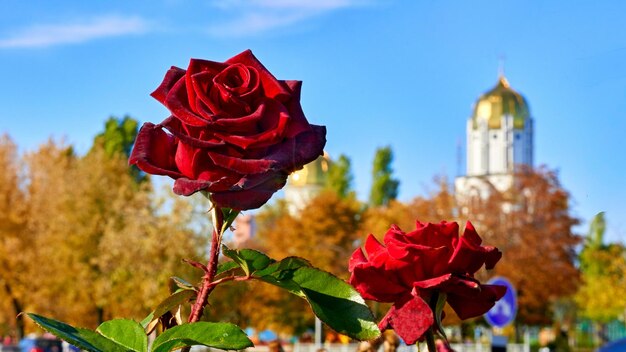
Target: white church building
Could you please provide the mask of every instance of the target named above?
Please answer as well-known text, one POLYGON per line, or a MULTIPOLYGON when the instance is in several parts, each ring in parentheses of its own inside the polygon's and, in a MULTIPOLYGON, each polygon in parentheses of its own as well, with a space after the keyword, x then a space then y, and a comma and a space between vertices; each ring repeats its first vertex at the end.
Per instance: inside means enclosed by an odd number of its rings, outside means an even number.
POLYGON ((526 99, 520 94, 511 88, 505 76, 501 74, 496 86, 479 97, 473 108, 473 112, 467 122, 466 175, 455 179, 455 192, 458 198, 473 197, 487 198, 493 187, 499 191, 505 191, 513 185, 513 175, 517 167, 521 165, 533 166, 533 122, 526 99))

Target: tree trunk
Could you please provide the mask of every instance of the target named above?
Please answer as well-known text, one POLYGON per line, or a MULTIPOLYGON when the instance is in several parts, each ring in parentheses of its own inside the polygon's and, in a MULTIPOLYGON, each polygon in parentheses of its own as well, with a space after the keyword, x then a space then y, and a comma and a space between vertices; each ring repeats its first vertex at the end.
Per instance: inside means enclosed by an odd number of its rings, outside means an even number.
POLYGON ((97 322, 98 326, 104 322, 104 308, 100 306, 97 306, 96 308, 96 312, 97 322))
POLYGON ((19 341, 23 338, 25 330, 24 323, 24 319, 22 314, 23 310, 23 306, 16 296, 14 296, 13 291, 9 284, 5 279, 4 284, 7 294, 11 299, 11 304, 13 308, 15 316, 16 316, 15 320, 15 324, 16 336, 19 341))

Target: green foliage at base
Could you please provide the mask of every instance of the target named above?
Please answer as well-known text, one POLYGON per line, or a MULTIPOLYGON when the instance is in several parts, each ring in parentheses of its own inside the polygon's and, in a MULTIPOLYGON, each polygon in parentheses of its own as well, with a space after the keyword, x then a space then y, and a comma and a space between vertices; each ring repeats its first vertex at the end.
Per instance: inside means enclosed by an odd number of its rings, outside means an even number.
POLYGON ((243 331, 234 324, 201 322, 180 325, 165 331, 154 341, 152 348, 148 350, 148 337, 143 327, 138 323, 131 320, 117 319, 105 322, 94 331, 87 329, 74 327, 59 321, 31 313, 27 313, 41 328, 70 343, 82 349, 92 352, 165 352, 187 346, 200 345, 227 350, 237 350, 254 346, 243 331))

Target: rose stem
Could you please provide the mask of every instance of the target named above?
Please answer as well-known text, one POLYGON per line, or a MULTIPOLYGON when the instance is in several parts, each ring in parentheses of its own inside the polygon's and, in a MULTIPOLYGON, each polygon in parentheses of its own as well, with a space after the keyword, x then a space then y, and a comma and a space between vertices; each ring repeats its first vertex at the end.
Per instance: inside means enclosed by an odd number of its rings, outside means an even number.
POLYGON ((428 349, 429 352, 436 352, 436 347, 434 335, 433 331, 429 328, 426 333, 425 336, 428 349))
POLYGON ((211 245, 207 267, 207 268, 203 277, 202 285, 197 295, 197 297, 190 314, 188 320, 189 323, 197 322, 203 314, 205 306, 207 305, 209 295, 215 286, 211 285, 216 273, 220 251, 224 221, 223 213, 222 209, 218 207, 214 207, 212 210, 214 230, 213 228, 211 245))

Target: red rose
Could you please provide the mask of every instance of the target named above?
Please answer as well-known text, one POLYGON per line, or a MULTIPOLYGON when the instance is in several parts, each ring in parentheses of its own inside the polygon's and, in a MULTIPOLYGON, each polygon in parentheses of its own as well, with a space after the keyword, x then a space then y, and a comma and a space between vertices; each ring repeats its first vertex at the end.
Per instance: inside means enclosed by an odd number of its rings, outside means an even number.
POLYGON ((471 223, 467 223, 464 233, 459 237, 459 225, 454 222, 441 222, 440 224, 422 223, 418 221, 414 231, 406 233, 394 225, 385 234, 383 246, 373 235, 368 236, 365 245, 366 256, 360 248, 355 251, 350 260, 349 268, 351 273, 350 282, 361 294, 364 298, 382 302, 394 302, 393 306, 379 324, 382 331, 392 327, 406 343, 412 344, 421 339, 426 331, 435 323, 433 312, 436 294, 444 292, 447 296, 447 301, 462 320, 484 314, 506 293, 506 287, 497 285, 483 285, 474 278, 474 274, 484 265, 491 270, 501 257, 501 253, 497 248, 481 246, 481 240, 471 223))
POLYGON ((138 135, 129 162, 147 173, 170 176, 175 179, 174 192, 181 195, 189 195, 202 190, 209 192, 212 200, 216 206, 242 210, 256 208, 267 202, 273 193, 283 187, 289 174, 321 155, 324 147, 326 130, 324 126, 310 125, 305 117, 300 104, 301 81, 279 81, 247 50, 223 63, 196 59, 191 59, 187 71, 173 66, 167 73, 161 84, 151 95, 167 107, 172 115, 160 124, 144 123, 138 135))

